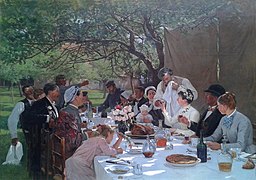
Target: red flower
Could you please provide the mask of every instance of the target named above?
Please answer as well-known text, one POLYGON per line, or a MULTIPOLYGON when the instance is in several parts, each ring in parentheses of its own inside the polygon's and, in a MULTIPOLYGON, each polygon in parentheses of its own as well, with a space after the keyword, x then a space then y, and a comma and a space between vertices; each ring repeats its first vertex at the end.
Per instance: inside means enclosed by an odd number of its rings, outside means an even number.
POLYGON ((121 110, 122 108, 122 106, 121 105, 117 105, 116 104, 115 109, 117 109, 121 110))

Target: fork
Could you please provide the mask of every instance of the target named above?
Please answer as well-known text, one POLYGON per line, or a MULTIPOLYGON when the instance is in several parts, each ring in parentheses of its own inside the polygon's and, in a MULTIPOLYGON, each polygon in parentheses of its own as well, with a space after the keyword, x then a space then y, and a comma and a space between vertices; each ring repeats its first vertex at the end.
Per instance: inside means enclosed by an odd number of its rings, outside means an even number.
POLYGON ((115 157, 121 161, 125 162, 129 164, 131 164, 131 161, 122 159, 118 157, 115 157))

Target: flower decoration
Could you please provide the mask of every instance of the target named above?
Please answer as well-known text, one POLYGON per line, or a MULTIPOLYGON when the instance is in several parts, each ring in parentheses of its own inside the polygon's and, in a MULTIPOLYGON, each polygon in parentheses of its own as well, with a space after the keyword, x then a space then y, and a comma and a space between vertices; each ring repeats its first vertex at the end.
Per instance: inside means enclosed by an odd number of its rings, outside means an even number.
POLYGON ((183 95, 184 95, 187 100, 193 101, 194 97, 194 96, 191 90, 189 89, 181 88, 180 93, 181 91, 183 95))
POLYGON ((53 110, 52 106, 48 106, 47 109, 50 116, 52 116, 53 112, 53 110))
POLYGON ((134 112, 132 112, 132 106, 130 105, 126 106, 122 108, 119 108, 122 106, 118 105, 115 108, 114 112, 113 110, 113 117, 114 115, 113 119, 117 121, 126 121, 134 117, 134 112))

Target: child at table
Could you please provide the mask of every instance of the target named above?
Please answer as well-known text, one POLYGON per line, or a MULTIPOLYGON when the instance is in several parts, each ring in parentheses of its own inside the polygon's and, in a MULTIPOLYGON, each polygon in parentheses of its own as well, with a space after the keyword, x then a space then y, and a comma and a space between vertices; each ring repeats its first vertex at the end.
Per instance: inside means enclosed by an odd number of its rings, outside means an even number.
POLYGON ((100 125, 97 129, 98 135, 89 139, 85 141, 83 141, 83 143, 70 158, 66 160, 65 165, 66 163, 66 169, 65 173, 66 177, 66 180, 74 180, 72 179, 81 180, 79 179, 87 180, 96 179, 94 170, 93 161, 95 156, 101 156, 108 155, 112 156, 114 155, 123 153, 123 152, 122 148, 118 148, 122 140, 122 135, 118 134, 118 138, 115 144, 111 147, 109 145, 113 139, 114 133, 114 131, 110 126, 106 125, 100 125))
POLYGON ((148 106, 144 104, 145 105, 143 105, 138 109, 140 109, 140 113, 136 116, 136 121, 139 123, 151 123, 153 121, 153 117, 149 114, 149 108, 148 106))

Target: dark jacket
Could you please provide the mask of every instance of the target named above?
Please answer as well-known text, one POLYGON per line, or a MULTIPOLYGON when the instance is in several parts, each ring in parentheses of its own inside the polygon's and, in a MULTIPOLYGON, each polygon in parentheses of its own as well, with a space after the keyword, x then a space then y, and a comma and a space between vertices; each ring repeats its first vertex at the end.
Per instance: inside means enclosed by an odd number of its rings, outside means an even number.
POLYGON ((46 122, 47 118, 47 115, 51 115, 50 114, 49 112, 51 111, 52 113, 51 117, 56 118, 57 115, 52 105, 46 97, 45 97, 41 99, 35 102, 34 102, 29 111, 25 112, 24 115, 25 118, 27 123, 28 123, 32 126, 34 125, 38 125, 41 127, 42 124, 46 122), (52 109, 50 110, 48 109, 52 109))
POLYGON ((200 119, 198 123, 192 122, 191 123, 190 129, 195 132, 198 137, 200 136, 200 132, 203 128, 204 132, 204 137, 207 137, 213 134, 213 133, 218 126, 220 121, 223 116, 216 107, 215 109, 211 115, 204 120, 205 117, 207 113, 207 110, 202 114, 200 119))
MULTIPOLYGON (((133 112, 136 104, 137 102, 137 106, 139 113, 140 111, 139 106, 140 108, 143 104, 147 104, 148 100, 144 97, 142 97, 139 101, 135 100, 132 102, 133 110, 133 112)), ((137 115, 136 113, 135 116, 137 115)))
MULTIPOLYGON (((34 102, 29 111, 24 112, 24 116, 26 123, 30 126, 29 130, 31 146, 30 148, 31 154, 31 170, 36 172, 40 172, 41 157, 41 153, 46 151, 45 149, 41 149, 41 131, 43 127, 48 128, 48 123, 46 123, 47 119, 47 115, 50 115, 54 119, 57 115, 52 105, 46 97, 45 97, 41 99, 35 102, 34 102)), ((42 138, 44 137, 43 135, 42 138)))
POLYGON ((27 98, 24 99, 19 102, 23 102, 24 104, 24 110, 20 115, 20 119, 19 119, 21 126, 24 132, 25 131, 29 129, 29 124, 26 122, 25 115, 28 110, 29 112, 32 106, 32 104, 30 104, 27 98))
POLYGON ((121 93, 125 90, 121 90, 120 88, 116 88, 116 91, 112 94, 108 94, 107 97, 103 103, 98 109, 100 112, 103 111, 108 108, 112 109, 116 108, 114 107, 120 103, 120 97, 121 93))

